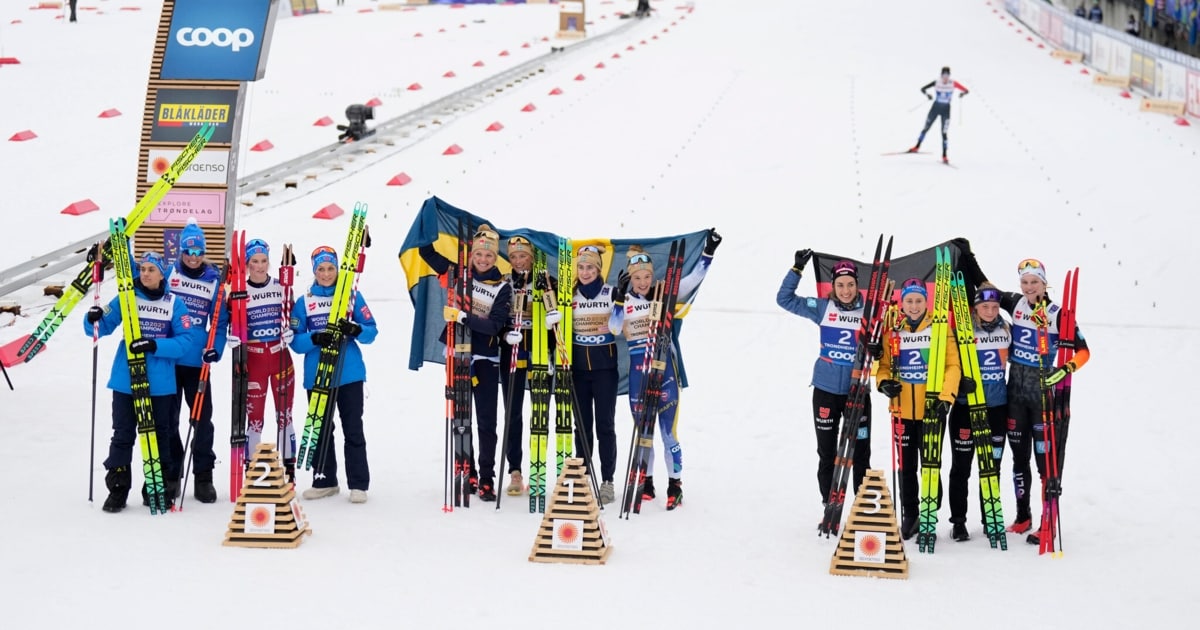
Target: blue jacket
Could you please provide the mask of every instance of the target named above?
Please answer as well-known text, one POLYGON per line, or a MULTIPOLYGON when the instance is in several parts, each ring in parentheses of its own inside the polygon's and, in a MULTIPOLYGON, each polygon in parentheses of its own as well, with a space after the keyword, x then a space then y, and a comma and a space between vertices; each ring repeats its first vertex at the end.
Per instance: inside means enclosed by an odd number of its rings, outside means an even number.
MULTIPOLYGON (((322 287, 314 283, 307 293, 296 300, 292 310, 290 325, 295 334, 290 346, 293 351, 304 354, 304 388, 312 390, 320 355, 320 348, 314 344, 311 338, 313 333, 325 330, 329 317, 330 306, 336 286, 322 287)), ((357 337, 347 340, 342 351, 342 365, 340 377, 335 386, 366 380, 366 369, 358 343, 371 344, 378 334, 376 323, 362 295, 358 293, 355 298, 351 319, 362 326, 362 331, 357 337)))
MULTIPOLYGON (((181 299, 168 293, 158 299, 148 298, 139 282, 135 284, 141 333, 144 338, 154 339, 157 345, 155 352, 145 355, 152 396, 176 395, 175 365, 194 341, 196 335, 191 323, 187 307, 181 299)), ((126 346, 126 340, 122 340, 115 354, 107 387, 120 393, 131 394, 130 376, 126 346)), ((105 314, 99 322, 100 335, 105 336, 122 329, 122 315, 120 309, 119 298, 113 298, 105 308, 105 314)), ((84 318, 82 322, 85 334, 91 338, 94 327, 84 318)))
MULTIPOLYGON (((827 298, 800 297, 796 293, 801 276, 790 269, 786 274, 777 293, 777 304, 789 312, 811 320, 818 325, 822 325, 824 315, 831 301, 827 298)), ((812 386, 832 394, 845 395, 849 393, 853 366, 837 363, 819 353, 813 369, 812 386)), ((861 295, 853 305, 855 309, 861 309, 863 305, 861 295)), ((857 349, 857 335, 853 335, 848 343, 857 349)))
MULTIPOLYGON (((192 336, 192 343, 178 363, 185 366, 199 367, 203 365, 203 356, 207 342, 207 335, 214 299, 225 291, 221 284, 221 272, 213 265, 205 264, 199 276, 193 277, 181 268, 181 263, 177 262, 169 271, 164 283, 171 293, 181 298, 190 313, 192 328, 197 333, 192 336)), ((223 297, 223 305, 217 320, 217 330, 213 348, 218 352, 218 362, 223 355, 227 340, 227 333, 230 316, 223 297)))

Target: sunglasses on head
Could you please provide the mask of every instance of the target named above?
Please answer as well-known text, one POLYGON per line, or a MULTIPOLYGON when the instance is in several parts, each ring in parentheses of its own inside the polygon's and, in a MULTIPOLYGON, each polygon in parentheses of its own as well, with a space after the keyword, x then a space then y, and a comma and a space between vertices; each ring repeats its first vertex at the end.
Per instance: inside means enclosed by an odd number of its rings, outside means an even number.
POLYGON ((311 257, 315 258, 317 256, 321 254, 327 254, 336 255, 336 251, 332 247, 328 246, 320 246, 313 250, 311 257))
POLYGON ((986 288, 978 290, 976 297, 976 303, 991 302, 1000 302, 1000 293, 998 289, 990 288, 986 288))
POLYGON ((1018 271, 1022 271, 1034 269, 1039 269, 1043 267, 1042 263, 1035 259, 1025 259, 1018 264, 1018 271))
POLYGON ((652 263, 651 259, 649 254, 645 253, 639 253, 629 258, 629 264, 643 263, 650 264, 652 263))

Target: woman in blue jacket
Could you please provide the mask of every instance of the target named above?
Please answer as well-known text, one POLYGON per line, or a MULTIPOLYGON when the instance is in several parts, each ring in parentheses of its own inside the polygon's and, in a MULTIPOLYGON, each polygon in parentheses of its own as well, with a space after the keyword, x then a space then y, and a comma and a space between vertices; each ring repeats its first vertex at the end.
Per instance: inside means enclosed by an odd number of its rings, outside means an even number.
MULTIPOLYGON (((315 249, 311 257, 315 279, 307 293, 297 300, 292 310, 290 325, 294 335, 290 344, 291 350, 304 355, 304 386, 311 398, 321 349, 341 342, 341 363, 334 401, 342 424, 346 473, 351 503, 366 503, 370 479, 363 422, 365 366, 358 343, 369 344, 377 337, 376 323, 363 297, 355 291, 351 310, 339 323, 340 337, 327 329, 338 276, 338 260, 336 251, 326 245, 315 249)), ((305 500, 312 500, 333 496, 340 491, 337 475, 337 459, 333 433, 335 426, 332 418, 322 424, 317 440, 313 486, 301 494, 305 500)))
MULTIPOLYGON (((162 255, 156 252, 147 252, 141 259, 134 285, 141 337, 128 343, 130 353, 145 356, 156 436, 160 444, 159 449, 168 505, 172 502, 178 491, 179 465, 163 441, 169 434, 172 409, 176 404, 176 363, 192 345, 192 328, 188 308, 182 300, 166 291, 164 281, 167 265, 162 255)), ((105 481, 109 492, 102 509, 107 512, 118 512, 125 508, 132 483, 130 468, 134 443, 137 439, 137 427, 126 346, 127 340, 122 340, 115 355, 107 387, 113 391, 112 402, 113 432, 104 465, 107 471, 105 481)), ((84 322, 85 335, 92 336, 96 324, 102 337, 122 329, 122 316, 118 296, 105 307, 92 306, 87 312, 84 322)), ((149 498, 143 485, 144 504, 149 506, 149 498)))
MULTIPOLYGON (((822 298, 797 296, 796 291, 804 269, 813 252, 810 248, 795 252, 794 264, 783 280, 777 294, 777 304, 791 313, 810 319, 820 327, 821 349, 813 370, 813 408, 819 461, 817 475, 822 502, 827 504, 832 483, 837 447, 839 420, 843 414, 850 388, 853 366, 864 309, 864 302, 857 284, 857 266, 849 260, 839 261, 833 268, 832 290, 828 296, 822 298)), ((870 464, 870 397, 865 400, 862 416, 858 419, 857 443, 854 454, 854 490, 858 488, 870 464)))

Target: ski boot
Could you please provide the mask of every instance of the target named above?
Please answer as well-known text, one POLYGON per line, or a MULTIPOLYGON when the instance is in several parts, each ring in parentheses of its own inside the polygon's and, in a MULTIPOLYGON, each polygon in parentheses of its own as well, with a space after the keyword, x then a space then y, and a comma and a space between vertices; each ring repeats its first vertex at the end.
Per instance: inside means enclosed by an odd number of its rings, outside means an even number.
POLYGON ((481 500, 487 502, 492 502, 496 501, 496 495, 494 489, 492 480, 484 480, 479 484, 479 488, 478 492, 481 500))
POLYGON ((666 510, 672 511, 682 504, 682 499, 683 495, 681 479, 669 479, 669 483, 667 491, 667 501, 666 510))
POLYGON ((968 541, 970 538, 969 532, 963 523, 954 523, 952 531, 952 537, 955 541, 960 542, 968 541))
POLYGON ((122 466, 107 471, 105 478, 105 484, 109 491, 109 495, 104 502, 102 509, 107 512, 114 513, 119 512, 126 507, 128 494, 131 488, 131 473, 129 467, 122 466))
POLYGON ((644 478, 642 484, 642 501, 652 501, 656 496, 653 483, 653 477, 649 475, 644 478))
POLYGON ((914 509, 911 513, 905 514, 902 520, 901 533, 903 540, 909 540, 917 533, 918 527, 918 517, 914 509))
POLYGON ((1031 527, 1031 515, 1028 509, 1019 509, 1018 514, 1013 524, 1008 527, 1007 531, 1012 533, 1019 534, 1029 531, 1031 527))
POLYGON ((194 488, 194 496, 197 501, 207 504, 215 503, 217 499, 217 493, 212 480, 212 470, 207 471, 198 471, 195 473, 194 488))

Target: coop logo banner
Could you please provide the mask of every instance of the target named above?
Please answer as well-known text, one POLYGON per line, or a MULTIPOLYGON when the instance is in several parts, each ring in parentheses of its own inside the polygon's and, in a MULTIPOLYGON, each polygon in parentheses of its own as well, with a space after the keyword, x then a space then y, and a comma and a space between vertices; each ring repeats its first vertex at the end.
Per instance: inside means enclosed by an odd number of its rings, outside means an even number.
POLYGON ((150 140, 156 142, 168 142, 187 143, 193 138, 198 127, 208 122, 215 126, 214 134, 210 140, 211 144, 227 144, 232 142, 233 115, 237 110, 239 89, 214 89, 192 88, 186 89, 164 88, 157 91, 155 102, 155 111, 150 140))
POLYGON ((264 77, 270 29, 273 25, 278 0, 176 0, 160 74, 161 79, 253 81, 264 77))

